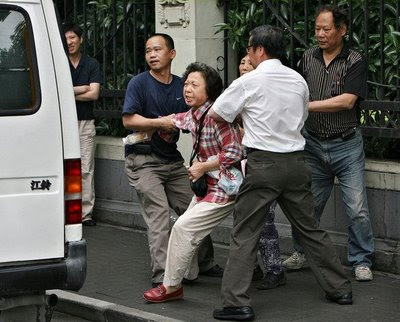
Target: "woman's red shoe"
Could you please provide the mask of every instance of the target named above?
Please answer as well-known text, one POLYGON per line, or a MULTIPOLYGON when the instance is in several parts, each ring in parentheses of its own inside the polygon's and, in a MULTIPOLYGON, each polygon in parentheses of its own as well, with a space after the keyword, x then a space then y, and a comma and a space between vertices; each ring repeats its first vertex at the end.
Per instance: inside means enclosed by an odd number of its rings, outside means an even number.
POLYGON ((153 288, 145 292, 144 292, 143 296, 146 301, 154 303, 160 303, 174 300, 183 299, 183 287, 181 287, 175 291, 171 293, 167 294, 165 286, 162 284, 154 288, 153 288))

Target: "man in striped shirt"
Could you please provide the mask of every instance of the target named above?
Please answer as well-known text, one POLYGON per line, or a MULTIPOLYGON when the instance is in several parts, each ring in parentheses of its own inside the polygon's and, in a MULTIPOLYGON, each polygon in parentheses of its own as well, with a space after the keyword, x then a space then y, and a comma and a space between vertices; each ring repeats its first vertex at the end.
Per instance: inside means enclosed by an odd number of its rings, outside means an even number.
MULTIPOLYGON (((312 168, 312 191, 314 198, 316 219, 319 221, 327 201, 331 193, 335 177, 337 177, 342 192, 342 196, 349 222, 348 229, 348 260, 353 267, 356 280, 361 281, 369 281, 373 279, 371 268, 371 258, 374 251, 373 237, 369 215, 364 177, 364 155, 362 135, 358 127, 357 109, 360 100, 366 97, 367 63, 362 55, 348 46, 344 41, 348 26, 347 12, 339 7, 330 5, 325 5, 318 8, 316 18, 315 34, 319 46, 308 50, 304 53, 300 66, 301 73, 309 86, 310 93, 309 114, 303 134, 306 139, 305 151, 307 160, 312 168)), ((307 265, 304 254, 294 230, 293 238, 295 253, 282 264, 288 269, 300 269, 307 265)))

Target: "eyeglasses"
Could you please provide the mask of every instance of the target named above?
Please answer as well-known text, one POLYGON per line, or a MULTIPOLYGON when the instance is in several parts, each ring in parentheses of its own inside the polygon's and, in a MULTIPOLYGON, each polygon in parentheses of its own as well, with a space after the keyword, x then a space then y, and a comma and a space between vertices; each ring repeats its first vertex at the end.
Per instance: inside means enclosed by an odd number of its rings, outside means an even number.
POLYGON ((250 49, 251 47, 252 49, 253 45, 248 45, 246 48, 247 53, 249 53, 250 49))

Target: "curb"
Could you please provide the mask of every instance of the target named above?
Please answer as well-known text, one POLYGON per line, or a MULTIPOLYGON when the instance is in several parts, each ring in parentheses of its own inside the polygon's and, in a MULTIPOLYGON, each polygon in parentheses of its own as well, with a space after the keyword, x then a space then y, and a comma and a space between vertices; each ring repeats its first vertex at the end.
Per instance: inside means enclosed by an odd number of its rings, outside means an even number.
POLYGON ((95 299, 70 292, 59 290, 49 290, 46 294, 54 294, 58 296, 58 302, 55 308, 56 311, 76 316, 90 321, 101 322, 135 322, 139 321, 160 322, 183 322, 183 321, 159 315, 113 303, 95 299))

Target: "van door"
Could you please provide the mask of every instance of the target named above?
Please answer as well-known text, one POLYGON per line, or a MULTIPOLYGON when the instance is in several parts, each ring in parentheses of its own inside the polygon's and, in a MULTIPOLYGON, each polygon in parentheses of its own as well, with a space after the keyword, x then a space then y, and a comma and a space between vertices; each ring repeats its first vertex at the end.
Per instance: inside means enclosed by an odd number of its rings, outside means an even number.
POLYGON ((64 216, 63 147, 58 94, 53 59, 43 10, 40 1, 29 1, 28 3, 14 2, 19 5, 0 4, 0 263, 9 262, 60 258, 64 256, 64 216))

